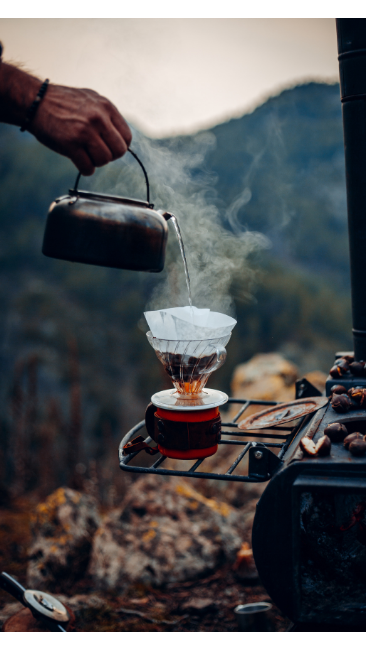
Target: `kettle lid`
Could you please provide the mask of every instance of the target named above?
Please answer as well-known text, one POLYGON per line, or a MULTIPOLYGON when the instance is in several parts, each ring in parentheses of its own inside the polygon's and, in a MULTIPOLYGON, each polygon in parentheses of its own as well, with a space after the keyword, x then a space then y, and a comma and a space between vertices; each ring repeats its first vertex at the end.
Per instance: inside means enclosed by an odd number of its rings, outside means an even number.
POLYGON ((78 197, 88 199, 115 202, 126 204, 144 208, 153 209, 155 205, 149 202, 133 198, 124 197, 117 195, 111 195, 102 193, 98 193, 87 191, 79 190, 74 188, 69 190, 69 195, 75 197, 75 199, 80 198, 78 197))

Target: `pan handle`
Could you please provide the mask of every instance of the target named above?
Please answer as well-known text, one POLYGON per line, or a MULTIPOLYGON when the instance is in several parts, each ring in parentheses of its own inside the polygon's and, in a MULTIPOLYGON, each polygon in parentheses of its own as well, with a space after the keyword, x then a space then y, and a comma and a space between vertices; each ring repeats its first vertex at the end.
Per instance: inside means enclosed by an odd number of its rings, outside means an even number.
POLYGON ((5 572, 1 572, 0 577, 0 588, 6 591, 19 601, 24 604, 23 596, 25 592, 25 588, 17 581, 11 576, 5 572))

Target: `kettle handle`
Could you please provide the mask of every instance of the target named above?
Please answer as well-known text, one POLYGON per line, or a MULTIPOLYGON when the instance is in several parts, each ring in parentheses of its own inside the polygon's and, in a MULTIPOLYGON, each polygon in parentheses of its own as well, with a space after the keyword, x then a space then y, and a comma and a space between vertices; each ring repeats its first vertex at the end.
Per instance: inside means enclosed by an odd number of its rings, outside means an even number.
MULTIPOLYGON (((128 148, 128 152, 134 157, 139 164, 143 171, 145 178, 146 185, 147 191, 147 203, 150 204, 150 191, 149 182, 146 170, 140 159, 138 157, 130 148, 128 148)), ((79 172, 76 179, 75 184, 73 191, 76 195, 78 192, 78 186, 81 176, 81 172, 79 172)))

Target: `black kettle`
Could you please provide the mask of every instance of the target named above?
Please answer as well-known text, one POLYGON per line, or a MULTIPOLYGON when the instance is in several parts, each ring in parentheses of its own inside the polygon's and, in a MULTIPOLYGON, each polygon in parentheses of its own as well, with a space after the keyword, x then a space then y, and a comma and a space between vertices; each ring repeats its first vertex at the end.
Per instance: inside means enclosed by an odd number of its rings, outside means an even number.
POLYGON ((56 199, 50 206, 44 236, 42 252, 47 256, 64 260, 137 271, 161 272, 164 266, 166 245, 168 233, 167 220, 173 215, 155 211, 150 201, 148 176, 145 169, 138 157, 129 149, 131 153, 140 165, 144 173, 147 190, 147 201, 77 190, 81 174, 78 174, 74 189, 69 190, 69 194, 56 199))

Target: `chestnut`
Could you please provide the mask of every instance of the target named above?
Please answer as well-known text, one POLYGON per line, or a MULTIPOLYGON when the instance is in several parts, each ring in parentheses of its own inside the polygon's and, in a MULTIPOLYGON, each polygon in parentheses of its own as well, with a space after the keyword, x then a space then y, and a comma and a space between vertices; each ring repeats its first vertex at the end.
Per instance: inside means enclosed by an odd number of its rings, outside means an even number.
POLYGON ((356 400, 357 400, 361 399, 362 395, 363 387, 359 386, 355 387, 351 387, 347 392, 348 396, 356 400))
POLYGON ((329 372, 332 377, 340 377, 344 375, 349 372, 350 368, 350 366, 346 360, 342 358, 338 358, 335 362, 333 366, 330 370, 329 372))
POLYGON ((351 409, 352 405, 352 404, 351 400, 347 394, 334 394, 331 400, 331 404, 334 410, 340 413, 345 413, 351 409))
POLYGON ((347 428, 342 424, 338 422, 335 422, 328 425, 324 430, 324 435, 328 436, 332 442, 338 442, 344 440, 348 433, 347 428))
POLYGON ((315 456, 316 454, 316 448, 314 443, 313 440, 305 436, 301 439, 300 444, 304 452, 310 456, 315 456))
POLYGON ((342 370, 342 374, 349 372, 350 368, 350 366, 348 362, 343 358, 336 360, 335 365, 342 370))
POLYGON ((346 388, 342 385, 336 384, 338 385, 333 385, 330 390, 331 395, 336 394, 340 394, 345 393, 347 392, 346 388))
POLYGON ((346 360, 349 364, 355 361, 354 359, 354 355, 344 355, 343 354, 342 359, 346 360))
POLYGON ((349 450, 353 456, 364 456, 366 453, 366 443, 363 439, 361 440, 357 438, 351 442, 349 446, 349 450))
POLYGON ((360 409, 360 406, 358 402, 352 398, 348 398, 350 399, 350 410, 356 410, 360 409))
POLYGON ((327 435, 323 435, 317 442, 315 446, 315 452, 320 456, 327 456, 330 454, 331 448, 331 441, 329 437, 327 435))
POLYGON ((342 370, 339 366, 334 366, 330 369, 329 373, 331 377, 336 378, 340 377, 343 375, 342 370))
POLYGON ((366 392, 365 388, 361 387, 352 387, 352 388, 348 390, 348 395, 351 399, 355 401, 360 405, 361 405, 365 402, 366 398, 366 392))
POLYGON ((362 362, 358 362, 354 361, 356 362, 352 362, 349 366, 351 373, 356 376, 361 376, 365 374, 365 370, 364 363, 362 362))
POLYGON ((361 433, 357 432, 353 432, 345 437, 343 444, 346 449, 348 449, 351 443, 355 440, 363 440, 364 437, 363 437, 361 433))

